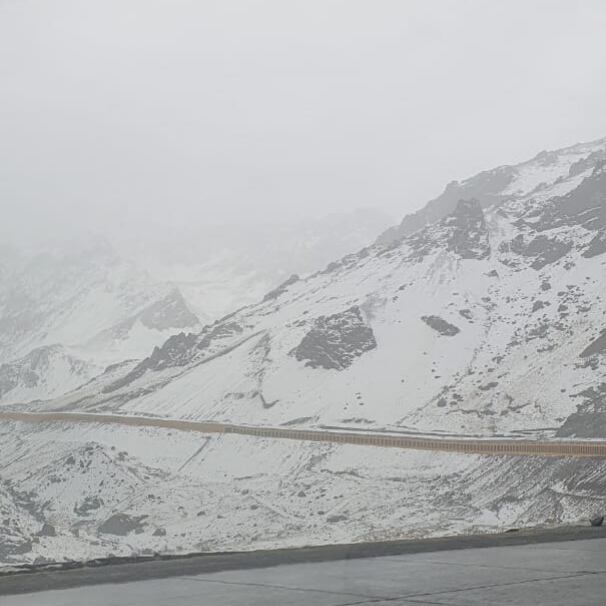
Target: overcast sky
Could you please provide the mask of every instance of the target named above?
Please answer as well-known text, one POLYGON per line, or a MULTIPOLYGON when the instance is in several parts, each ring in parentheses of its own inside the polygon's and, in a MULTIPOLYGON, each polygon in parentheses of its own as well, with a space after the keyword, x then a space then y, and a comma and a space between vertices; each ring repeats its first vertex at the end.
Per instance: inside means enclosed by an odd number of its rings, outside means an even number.
POLYGON ((606 3, 602 0, 418 0, 0 0, 0 231, 35 235, 63 227, 105 230, 117 226, 218 223, 243 218, 279 219, 369 207, 384 209, 398 218, 440 193, 446 183, 501 164, 524 160, 540 151, 606 136, 606 43, 606 3))

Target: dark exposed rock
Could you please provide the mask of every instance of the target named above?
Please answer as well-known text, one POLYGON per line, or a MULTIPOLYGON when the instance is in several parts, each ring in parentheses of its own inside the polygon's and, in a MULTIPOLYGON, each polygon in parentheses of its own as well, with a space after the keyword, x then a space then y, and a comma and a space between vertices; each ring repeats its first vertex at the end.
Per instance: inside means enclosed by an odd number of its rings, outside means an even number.
POLYGON ((603 229, 596 234, 594 238, 590 241, 585 250, 582 254, 583 257, 588 258, 592 258, 600 255, 606 253, 606 229, 603 229))
POLYGON ((594 170, 590 176, 585 178, 578 187, 563 196, 552 199, 539 221, 533 224, 534 229, 542 231, 559 227, 580 225, 591 231, 606 227, 606 162, 600 161, 596 165, 594 170))
POLYGON ((162 537, 166 536, 167 533, 165 529, 163 528, 158 528, 153 532, 153 536, 160 537, 162 537))
POLYGON ((411 252, 410 258, 421 261, 425 256, 429 255, 432 251, 436 250, 439 245, 438 239, 432 235, 428 229, 423 229, 407 238, 406 242, 410 247, 412 252, 411 252))
POLYGON ((570 437, 572 436, 590 438, 602 438, 606 437, 606 383, 602 382, 595 387, 588 388, 572 397, 583 398, 583 402, 577 406, 577 411, 568 417, 564 423, 557 432, 555 436, 562 437, 570 437))
POLYGON ((509 243, 509 249, 513 252, 522 256, 534 258, 531 267, 536 270, 539 270, 550 264, 554 263, 567 254, 572 248, 572 244, 542 235, 538 236, 526 244, 524 236, 520 234, 509 243))
POLYGON ((604 516, 602 515, 596 515, 589 520, 592 527, 601 527, 604 521, 604 516))
POLYGON ((603 330, 600 336, 591 343, 588 346, 580 355, 580 357, 585 358, 593 355, 602 354, 606 354, 606 330, 603 330))
POLYGON ((143 520, 148 516, 132 516, 123 513, 119 513, 113 515, 102 523, 98 528, 98 532, 102 534, 110 534, 120 536, 125 536, 131 532, 142 530, 144 526, 143 520))
POLYGON ((143 375, 149 370, 159 370, 171 366, 179 366, 187 364, 191 358, 191 350, 198 342, 198 336, 192 333, 187 334, 181 333, 172 336, 160 347, 155 347, 151 355, 147 358, 143 360, 130 372, 123 377, 103 388, 103 393, 109 393, 118 389, 130 383, 143 375))
POLYGON ((17 387, 34 388, 43 383, 46 375, 57 361, 68 366, 71 376, 81 376, 83 382, 88 379, 89 366, 86 362, 67 353, 62 345, 50 345, 36 348, 24 357, 14 361, 0 365, 0 399, 17 387))
POLYGON ((342 263, 338 261, 334 261, 336 262, 330 262, 321 273, 325 274, 330 273, 337 270, 342 267, 342 263))
POLYGON ((536 300, 533 304, 532 311, 533 313, 544 308, 545 306, 549 304, 550 303, 539 300, 536 300))
POLYGON ((447 248, 465 259, 484 259, 490 255, 490 248, 484 214, 478 200, 460 200, 455 210, 444 222, 451 230, 447 248))
POLYGON ((569 172, 569 176, 575 176, 595 167, 600 161, 606 159, 606 151, 601 150, 590 153, 592 154, 575 162, 570 166, 569 172))
POLYGON ((202 350, 207 349, 214 341, 230 337, 243 332, 242 328, 236 321, 229 322, 217 323, 213 325, 208 330, 207 326, 202 333, 202 337, 197 345, 197 349, 202 350))
POLYGON ((382 246, 389 246, 416 232, 429 224, 439 221, 454 211, 460 200, 477 200, 480 206, 485 208, 506 198, 501 192, 513 181, 517 170, 513 167, 503 166, 489 171, 485 171, 473 177, 462 182, 451 182, 439 197, 431 201, 422 209, 405 217, 400 224, 387 230, 380 235, 376 243, 382 246))
POLYGON ((460 332, 459 328, 438 316, 432 315, 430 316, 422 316, 421 319, 430 327, 435 330, 439 333, 444 336, 454 336, 460 332))
POLYGON ((460 200, 452 213, 437 224, 428 227, 410 236, 406 241, 412 251, 411 258, 420 260, 435 250, 444 249, 452 252, 465 259, 486 259, 490 254, 490 248, 487 229, 483 211, 477 200, 460 200))
POLYGON ((5 558, 10 555, 19 555, 29 553, 31 552, 33 546, 32 541, 28 540, 23 541, 13 541, 15 542, 0 541, 0 558, 5 558))
POLYGON ((189 360, 188 353, 197 341, 197 336, 191 333, 181 333, 171 336, 161 347, 156 347, 151 355, 146 361, 146 369, 151 369, 158 370, 167 366, 177 366, 186 364, 189 360))
POLYGON ((556 437, 602 438, 606 438, 606 412, 593 412, 581 413, 577 412, 570 415, 556 433, 556 437))
POLYGON ((74 514, 81 516, 85 516, 89 513, 97 510, 101 507, 103 503, 101 499, 96 496, 87 496, 83 502, 74 506, 74 514))
POLYGON ((140 377, 148 371, 158 371, 171 367, 185 366, 192 361, 198 351, 207 349, 214 341, 227 338, 242 332, 242 327, 236 322, 228 322, 216 323, 210 326, 205 326, 201 333, 197 335, 192 333, 182 333, 172 336, 160 347, 155 347, 151 355, 139 363, 133 370, 123 377, 103 388, 103 393, 109 393, 129 384, 140 377))
POLYGON ((199 323, 198 319, 189 309, 180 291, 175 288, 169 292, 166 296, 150 305, 137 314, 130 317, 97 335, 96 339, 101 339, 105 336, 111 339, 125 338, 138 321, 146 327, 160 331, 169 329, 180 330, 196 327, 199 323))
POLYGON ((37 536, 42 537, 52 537, 56 536, 56 531, 54 526, 46 522, 45 522, 42 527, 40 531, 38 532, 37 536))
POLYGON ((346 311, 328 316, 321 316, 316 319, 312 328, 303 338, 300 344, 289 353, 301 361, 305 361, 305 365, 314 368, 341 370, 349 367, 358 356, 377 347, 377 344, 371 327, 367 325, 358 306, 353 306, 346 311))
POLYGON ((299 417, 282 423, 282 426, 287 426, 298 425, 306 423, 313 421, 314 417, 307 416, 305 417, 299 417))
POLYGON ((190 311, 181 293, 178 289, 173 289, 166 297, 154 303, 141 312, 139 317, 143 325, 149 328, 160 330, 175 329, 175 330, 193 327, 199 322, 197 317, 190 311))
POLYGON ((299 281, 299 275, 293 274, 285 281, 277 287, 269 292, 264 296, 263 301, 267 301, 272 300, 277 298, 287 290, 289 286, 299 281))

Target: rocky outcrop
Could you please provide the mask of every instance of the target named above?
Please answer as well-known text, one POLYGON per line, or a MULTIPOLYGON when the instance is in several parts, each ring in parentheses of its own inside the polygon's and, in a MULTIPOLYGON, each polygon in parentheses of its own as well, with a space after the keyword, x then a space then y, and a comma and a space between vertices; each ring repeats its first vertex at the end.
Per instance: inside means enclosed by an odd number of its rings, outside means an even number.
POLYGON ((516 167, 503 166, 492 170, 482 172, 475 176, 462 182, 452 181, 440 196, 431 201, 422 209, 412 214, 406 216, 398 226, 388 229, 379 236, 376 243, 383 246, 388 246, 414 233, 429 224, 440 220, 456 210, 457 206, 461 200, 476 200, 480 207, 486 207, 507 197, 503 192, 516 176, 516 167))
POLYGON ((175 288, 160 300, 152 304, 142 311, 138 316, 144 326, 161 331, 169 329, 173 329, 177 330, 195 327, 199 322, 197 317, 190 311, 180 291, 175 288))
POLYGON ((287 290, 289 286, 299 281, 299 275, 293 274, 285 281, 277 287, 269 292, 264 296, 263 301, 273 300, 277 298, 287 290))
POLYGON ((303 338, 299 345, 289 353, 300 361, 305 361, 305 365, 312 368, 319 368, 337 370, 343 370, 349 367, 354 362, 356 358, 377 347, 376 341, 371 327, 366 324, 358 306, 353 306, 346 311, 328 316, 321 316, 316 319, 312 328, 303 338))
POLYGON ((71 355, 61 345, 53 345, 37 348, 21 359, 0 365, 0 401, 9 401, 22 399, 26 401, 37 398, 50 397, 60 394, 69 389, 73 389, 86 382, 100 370, 95 365, 71 355))
POLYGON ((431 328, 443 336, 447 336, 451 337, 456 335, 461 331, 458 327, 448 322, 439 316, 431 315, 429 316, 422 316, 421 319, 431 328))
POLYGON ((471 200, 460 200, 455 210, 445 223, 450 229, 447 248, 464 259, 484 259, 490 256, 490 247, 484 215, 481 205, 476 199, 471 200))
POLYGON ((606 161, 600 161, 595 167, 591 175, 585 178, 580 185, 564 196, 553 198, 538 221, 533 223, 535 231, 543 231, 565 226, 581 226, 588 230, 593 231, 606 228, 606 161))
POLYGON ((155 347, 151 355, 140 362, 135 368, 122 378, 103 388, 104 393, 112 392, 136 380, 149 371, 160 371, 168 368, 184 366, 192 362, 200 353, 210 349, 217 342, 221 342, 241 333, 243 328, 236 322, 226 321, 205 327, 199 334, 189 333, 182 333, 169 337, 161 347, 155 347))
POLYGON ((146 328, 159 331, 191 329, 196 328, 199 324, 199 320, 189 309, 182 295, 178 289, 174 289, 164 297, 145 308, 140 312, 101 332, 89 341, 89 345, 98 346, 116 340, 126 339, 131 331, 138 322, 146 328))
POLYGON ((556 262, 569 253, 572 248, 571 244, 555 238, 550 238, 544 235, 540 235, 527 242, 523 234, 518 234, 509 244, 509 250, 519 255, 532 259, 531 267, 537 271, 542 269, 546 266, 556 262))
POLYGON ((580 355, 581 358, 585 358, 591 356, 599 354, 606 354, 606 330, 603 330, 600 336, 587 346, 587 347, 580 355))
POLYGON ((191 359, 191 350, 198 342, 198 336, 192 333, 181 333, 172 336, 160 347, 155 347, 151 355, 143 360, 131 371, 123 377, 103 388, 103 393, 110 393, 130 383, 144 375, 147 371, 152 370, 158 371, 171 366, 182 366, 188 363, 191 359))
POLYGON ((122 513, 118 513, 113 515, 99 525, 98 530, 99 534, 110 534, 120 536, 125 536, 132 532, 141 532, 145 525, 143 521, 147 516, 132 516, 122 513))
POLYGON ((598 438, 603 438, 606 434, 606 383, 602 382, 594 387, 590 387, 572 397, 578 398, 582 398, 582 403, 577 406, 577 411, 568 417, 556 434, 559 437, 598 438))
POLYGON ((489 257, 491 252, 488 233, 482 208, 478 201, 474 200, 460 200, 452 213, 438 223, 420 230, 405 240, 411 251, 410 258, 417 260, 421 260, 433 252, 446 250, 451 252, 463 259, 470 259, 481 260, 489 257))
POLYGON ((592 258, 600 255, 606 253, 606 229, 604 229, 599 231, 589 243, 583 252, 582 256, 586 258, 592 258))

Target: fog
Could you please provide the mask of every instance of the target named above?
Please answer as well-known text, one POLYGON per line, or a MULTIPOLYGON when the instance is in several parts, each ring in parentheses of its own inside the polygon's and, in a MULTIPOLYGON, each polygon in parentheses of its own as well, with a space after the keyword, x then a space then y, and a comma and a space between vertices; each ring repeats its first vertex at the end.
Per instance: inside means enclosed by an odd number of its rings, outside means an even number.
POLYGON ((601 0, 577 2, 549 0, 494 2, 482 0, 403 1, 399 0, 223 0, 217 1, 169 0, 1 0, 0 5, 0 235, 5 239, 34 239, 44 234, 83 231, 139 233, 247 221, 285 221, 372 206, 399 218, 439 193, 447 182, 501 164, 521 161, 545 148, 554 148, 606 135, 606 82, 603 65, 606 6, 601 0))

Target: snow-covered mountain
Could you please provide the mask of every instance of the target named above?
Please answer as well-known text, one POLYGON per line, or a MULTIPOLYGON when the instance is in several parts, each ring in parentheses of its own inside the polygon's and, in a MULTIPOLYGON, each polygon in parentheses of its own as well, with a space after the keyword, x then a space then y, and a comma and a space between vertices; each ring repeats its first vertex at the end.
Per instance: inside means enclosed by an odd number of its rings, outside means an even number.
POLYGON ((103 371, 103 366, 91 361, 76 357, 68 352, 64 346, 57 344, 44 346, 35 349, 22 358, 0 365, 0 401, 4 404, 26 402, 54 397, 77 388, 103 371))
POLYGON ((169 281, 177 286, 196 315, 205 322, 212 322, 235 309, 257 302, 268 292, 293 274, 308 275, 333 260, 370 244, 392 221, 388 215, 374 209, 359 209, 346 213, 339 213, 313 219, 272 222, 244 223, 236 220, 228 225, 193 225, 189 232, 182 229, 153 235, 133 241, 127 236, 118 240, 117 245, 126 257, 133 260, 160 281, 169 281))
POLYGON ((442 194, 415 213, 405 216, 399 225, 388 229, 379 236, 377 242, 387 245, 413 233, 425 226, 441 219, 455 210, 459 200, 476 199, 482 207, 487 208, 513 198, 524 198, 547 189, 558 183, 581 174, 601 160, 606 159, 606 151, 601 140, 584 144, 579 144, 555 151, 542 151, 531 160, 515 165, 506 165, 482 172, 460 182, 454 181, 449 183, 442 194))
POLYGON ((130 358, 140 358, 176 331, 200 328, 199 320, 189 309, 180 292, 173 285, 156 281, 147 273, 119 257, 112 247, 103 239, 94 239, 82 245, 75 246, 54 245, 28 252, 5 249, 0 274, 0 401, 5 402, 53 397, 74 388, 98 374, 108 365, 130 358))
POLYGON ((129 413, 276 425, 300 420, 300 424, 403 428, 416 430, 491 434, 526 431, 567 433, 574 417, 575 432, 598 432, 592 414, 604 377, 604 290, 606 274, 606 139, 536 156, 535 160, 492 172, 509 175, 498 190, 485 173, 456 187, 463 191, 470 187, 476 198, 459 200, 449 213, 411 234, 379 243, 347 256, 305 279, 291 278, 260 301, 205 327, 199 334, 176 334, 130 372, 99 392, 93 382, 76 397, 94 409, 116 408, 129 413), (580 412, 588 422, 581 429, 580 412), (476 182, 487 183, 485 191, 476 182))
MULTIPOLYGON (((381 429, 443 433, 606 437, 606 306, 606 139, 539 155, 529 162, 488 172, 448 188, 439 199, 370 246, 332 262, 311 276, 291 277, 257 301, 197 330, 176 333, 145 358, 113 367, 71 393, 23 408, 105 411, 250 424, 381 429)), ((605 508, 606 461, 447 454, 219 434, 205 435, 149 428, 56 423, 32 424, 0 422, 0 509, 5 522, 1 530, 0 561, 6 564, 118 554, 244 549, 489 531, 527 525, 573 522, 605 508)))
POLYGON ((606 465, 603 461, 486 457, 256 438, 236 435, 204 435, 127 427, 54 424, 43 426, 3 423, 0 427, 0 456, 3 465, 0 480, 0 569, 27 563, 84 560, 113 554, 121 556, 259 549, 486 532, 538 524, 575 523, 605 507, 606 465))
POLYGON ((229 310, 260 300, 264 294, 294 272, 307 273, 333 258, 369 243, 387 223, 384 215, 379 212, 361 210, 300 223, 212 228, 202 226, 189 233, 169 233, 164 240, 156 238, 136 242, 112 244, 100 237, 42 245, 26 251, 3 245, 0 253, 0 403, 52 398, 75 388, 103 371, 106 366, 130 359, 140 359, 176 332, 200 330, 199 317, 211 323, 229 310))
MULTIPOLYGON (((143 341, 135 332, 155 331, 157 335, 151 344, 177 330, 196 328, 198 320, 187 308, 183 299, 172 285, 153 280, 148 274, 121 258, 107 242, 98 238, 89 244, 72 248, 66 246, 37 250, 32 254, 23 253, 6 269, 0 285, 0 361, 5 362, 27 354, 35 348, 57 344, 77 348, 95 343, 110 331, 116 347, 140 357, 149 347, 151 340, 143 341)), ((126 357, 121 353, 115 354, 106 352, 106 345, 98 348, 86 347, 87 353, 112 361, 126 357)))

